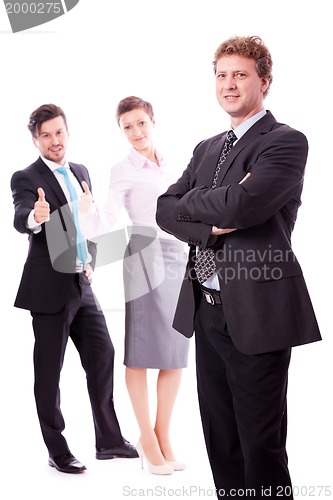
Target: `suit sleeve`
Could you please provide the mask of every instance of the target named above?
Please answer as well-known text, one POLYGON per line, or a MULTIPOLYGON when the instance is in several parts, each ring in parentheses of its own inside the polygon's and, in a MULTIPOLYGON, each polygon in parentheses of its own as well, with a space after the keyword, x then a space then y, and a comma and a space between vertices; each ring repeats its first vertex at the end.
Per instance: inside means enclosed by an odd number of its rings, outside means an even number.
POLYGON ((27 228, 27 222, 30 212, 34 209, 34 205, 38 198, 37 192, 29 176, 23 171, 16 171, 11 178, 11 187, 15 212, 14 213, 14 228, 21 233, 26 233, 30 234, 33 232, 27 228))
POLYGON ((165 231, 173 235, 180 240, 192 245, 196 245, 206 247, 210 236, 211 228, 211 224, 199 220, 191 221, 190 217, 183 211, 184 215, 174 215, 178 210, 177 206, 179 202, 187 193, 191 192, 190 185, 190 180, 192 176, 192 159, 187 168, 177 182, 171 185, 166 192, 158 198, 157 203, 156 220, 158 225, 165 231))
MULTIPOLYGON (((269 135, 263 138, 261 147, 251 169, 251 176, 242 184, 234 183, 213 189, 205 187, 196 187, 186 192, 171 186, 169 191, 179 198, 167 207, 174 212, 168 215, 175 225, 178 220, 185 220, 197 223, 214 225, 220 228, 234 228, 243 229, 263 223, 293 199, 298 204, 302 189, 304 172, 308 150, 307 139, 302 133, 292 129, 288 129, 275 134, 269 135)), ((165 205, 169 202, 165 201, 165 205)))

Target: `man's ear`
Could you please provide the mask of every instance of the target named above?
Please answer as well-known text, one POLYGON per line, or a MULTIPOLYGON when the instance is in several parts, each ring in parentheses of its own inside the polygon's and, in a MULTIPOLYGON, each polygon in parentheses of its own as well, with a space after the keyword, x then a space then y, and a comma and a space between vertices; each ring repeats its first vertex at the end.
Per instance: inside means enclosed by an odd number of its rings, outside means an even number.
POLYGON ((263 93, 269 88, 269 79, 263 77, 262 80, 261 89, 263 93))

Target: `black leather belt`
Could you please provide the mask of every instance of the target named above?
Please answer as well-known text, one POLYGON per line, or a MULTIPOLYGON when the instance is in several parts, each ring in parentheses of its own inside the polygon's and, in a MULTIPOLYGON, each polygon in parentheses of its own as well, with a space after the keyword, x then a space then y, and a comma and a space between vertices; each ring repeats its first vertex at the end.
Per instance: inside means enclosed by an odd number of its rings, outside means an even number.
POLYGON ((222 303, 222 298, 220 292, 216 290, 205 288, 207 287, 201 286, 201 290, 203 297, 206 301, 208 303, 212 305, 221 305, 222 303))

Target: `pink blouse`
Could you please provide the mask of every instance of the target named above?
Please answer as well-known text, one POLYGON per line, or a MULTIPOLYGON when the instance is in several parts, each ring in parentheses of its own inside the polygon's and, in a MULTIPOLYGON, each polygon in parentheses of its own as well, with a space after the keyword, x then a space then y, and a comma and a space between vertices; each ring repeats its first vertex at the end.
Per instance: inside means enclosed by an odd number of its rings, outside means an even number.
POLYGON ((85 235, 90 239, 108 232, 119 223, 119 215, 124 206, 133 226, 133 232, 140 232, 139 226, 154 228, 157 232, 157 236, 164 239, 175 239, 172 235, 165 232, 158 226, 155 219, 157 198, 167 190, 170 185, 174 182, 167 171, 166 163, 160 153, 155 152, 159 162, 159 166, 142 155, 132 147, 129 154, 121 161, 113 166, 110 173, 110 180, 107 201, 102 209, 94 202, 87 214, 81 214, 85 235))

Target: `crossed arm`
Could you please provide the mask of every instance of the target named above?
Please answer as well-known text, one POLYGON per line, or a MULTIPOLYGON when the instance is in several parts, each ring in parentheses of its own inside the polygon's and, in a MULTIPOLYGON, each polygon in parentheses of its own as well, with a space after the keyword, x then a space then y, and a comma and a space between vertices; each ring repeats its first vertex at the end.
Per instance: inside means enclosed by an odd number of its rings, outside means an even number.
MULTIPOLYGON (((219 228, 214 225, 213 225, 211 229, 211 236, 217 236, 230 233, 237 230, 237 228, 219 228)), ((240 184, 242 184, 244 182, 250 177, 251 173, 252 172, 248 172, 239 183, 240 184)))
POLYGON ((244 229, 258 225, 264 222, 282 209, 289 212, 292 219, 296 217, 297 209, 300 203, 304 171, 307 155, 307 142, 305 136, 296 130, 286 129, 265 139, 260 146, 261 150, 253 153, 253 158, 244 152, 244 156, 251 164, 251 175, 244 175, 245 168, 241 163, 241 156, 236 158, 230 174, 231 183, 213 189, 203 186, 192 187, 196 174, 193 165, 193 159, 178 181, 170 187, 166 193, 158 198, 156 220, 160 227, 183 241, 204 247, 208 245, 210 237, 228 233, 238 229, 244 229), (241 179, 236 183, 235 176, 238 167, 241 179))
MULTIPOLYGON (((207 246, 211 237, 216 237, 221 235, 230 233, 238 229, 235 227, 219 227, 215 224, 211 224, 197 220, 193 220, 189 217, 175 216, 178 209, 179 202, 184 199, 187 193, 195 192, 197 188, 190 190, 186 178, 188 174, 188 170, 186 170, 181 178, 178 182, 169 187, 168 191, 163 195, 158 198, 157 205, 156 220, 159 226, 168 233, 172 234, 182 241, 197 244, 201 246, 207 246)), ((239 184, 244 183, 250 177, 251 173, 249 171, 241 180, 239 184)))

